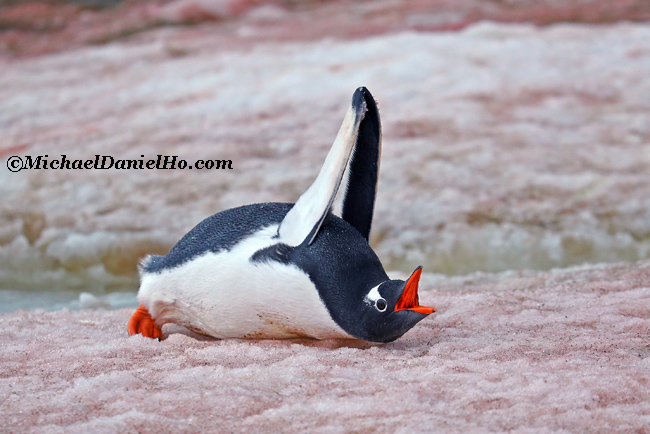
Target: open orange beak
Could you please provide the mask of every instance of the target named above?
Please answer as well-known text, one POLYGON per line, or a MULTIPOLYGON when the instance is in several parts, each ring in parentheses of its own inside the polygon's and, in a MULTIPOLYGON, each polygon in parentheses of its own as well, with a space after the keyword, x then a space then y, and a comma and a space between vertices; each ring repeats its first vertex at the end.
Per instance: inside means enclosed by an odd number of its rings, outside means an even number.
POLYGON ((413 273, 407 282, 404 290, 395 307, 394 311, 407 310, 411 310, 427 315, 436 311, 436 309, 432 307, 419 306, 418 287, 422 271, 422 267, 420 265, 413 273))

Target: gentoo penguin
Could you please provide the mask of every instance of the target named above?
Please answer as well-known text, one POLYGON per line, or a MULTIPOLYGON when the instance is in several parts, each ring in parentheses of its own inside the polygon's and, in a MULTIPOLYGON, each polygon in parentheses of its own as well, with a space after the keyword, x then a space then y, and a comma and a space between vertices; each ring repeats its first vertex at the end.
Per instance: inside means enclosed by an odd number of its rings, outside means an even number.
POLYGON ((375 201, 381 145, 381 129, 377 104, 367 89, 362 87, 356 90, 339 132, 321 170, 313 184, 295 203, 267 203, 248 205, 223 211, 205 219, 182 238, 166 256, 147 256, 141 264, 141 283, 138 295, 140 306, 133 315, 128 326, 129 335, 140 333, 152 338, 162 338, 161 325, 174 322, 198 333, 219 338, 353 338, 376 342, 392 342, 436 309, 419 305, 418 284, 422 268, 418 267, 407 281, 390 280, 368 242, 375 201), (341 217, 332 215, 331 209, 346 168, 348 172, 341 217))

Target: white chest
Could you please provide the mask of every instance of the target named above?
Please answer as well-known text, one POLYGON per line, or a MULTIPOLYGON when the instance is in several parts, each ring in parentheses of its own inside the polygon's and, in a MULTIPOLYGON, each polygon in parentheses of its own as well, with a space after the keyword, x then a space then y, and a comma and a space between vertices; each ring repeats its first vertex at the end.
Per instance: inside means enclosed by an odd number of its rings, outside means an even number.
POLYGON ((277 232, 277 224, 261 230, 239 243, 230 250, 217 253, 208 252, 178 267, 155 274, 143 273, 138 299, 146 307, 159 324, 173 322, 204 334, 220 338, 275 338, 312 337, 320 339, 350 337, 331 318, 314 285, 305 273, 296 266, 282 264, 275 261, 261 262, 251 262, 250 258, 256 251, 279 242, 272 238, 277 232))

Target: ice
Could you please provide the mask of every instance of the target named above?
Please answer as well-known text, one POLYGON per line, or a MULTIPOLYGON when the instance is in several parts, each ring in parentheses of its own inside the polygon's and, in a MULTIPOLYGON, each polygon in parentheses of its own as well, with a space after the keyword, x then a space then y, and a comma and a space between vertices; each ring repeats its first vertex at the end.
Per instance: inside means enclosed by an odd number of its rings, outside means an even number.
POLYGON ((66 308, 71 310, 88 309, 107 309, 134 308, 138 306, 135 292, 111 292, 100 294, 98 289, 96 293, 80 292, 76 290, 24 290, 10 290, 0 289, 0 313, 7 313, 22 309, 30 310, 37 309, 43 309, 52 311, 66 308))
POLYGON ((103 297, 99 297, 86 292, 82 292, 79 297, 79 305, 80 309, 110 309, 127 305, 135 305, 135 299, 132 293, 110 293, 103 297))
POLYGON ((650 422, 650 404, 647 388, 650 378, 650 261, 633 264, 595 265, 546 272, 511 271, 498 274, 478 273, 456 277, 424 273, 419 296, 423 303, 439 309, 396 342, 382 345, 353 341, 285 341, 205 340, 173 324, 164 327, 166 339, 160 342, 138 336, 127 337, 126 325, 132 310, 22 311, 0 315, 0 417, 7 432, 57 433, 110 432, 277 432, 506 432, 646 432, 650 422))
POLYGON ((44 287, 99 291, 137 287, 137 263, 146 253, 163 254, 186 232, 208 215, 233 206, 266 201, 295 201, 312 182, 337 131, 354 88, 366 84, 379 102, 385 132, 378 197, 371 241, 387 268, 409 272, 422 263, 424 270, 454 274, 527 268, 542 269, 592 262, 633 261, 650 257, 650 76, 649 25, 624 23, 606 26, 562 24, 542 28, 482 22, 455 33, 389 33, 358 40, 324 40, 225 47, 207 37, 190 37, 180 29, 162 29, 125 42, 8 62, 0 59, 0 165, 0 286, 7 289, 44 287), (157 154, 176 155, 191 162, 200 159, 232 159, 233 171, 162 170, 92 171, 35 170, 10 173, 4 166, 9 155, 46 155, 50 157, 91 158, 96 154, 125 158, 155 158, 157 154))

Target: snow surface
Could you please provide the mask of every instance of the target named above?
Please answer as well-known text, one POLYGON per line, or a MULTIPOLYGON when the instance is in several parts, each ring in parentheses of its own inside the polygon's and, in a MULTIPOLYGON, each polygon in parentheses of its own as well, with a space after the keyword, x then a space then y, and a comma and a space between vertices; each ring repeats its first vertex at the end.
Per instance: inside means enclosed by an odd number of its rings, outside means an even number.
MULTIPOLYGON (((480 23, 455 33, 393 33, 361 39, 255 43, 266 35, 251 22, 282 19, 283 11, 265 9, 246 14, 241 24, 158 29, 117 43, 19 60, 0 59, 0 313, 26 306, 76 309, 20 311, 0 314, 0 433, 175 432, 536 432, 650 432, 650 261, 650 199, 650 26, 645 24, 529 26, 480 23), (314 179, 333 140, 354 88, 366 84, 380 104, 385 133, 381 175, 372 242, 387 268, 407 273, 423 263, 421 302, 439 310, 396 342, 382 346, 355 341, 211 341, 168 325, 162 342, 127 336, 126 327, 137 286, 136 263, 146 253, 164 253, 197 222, 219 210, 254 202, 295 200, 314 179), (97 154, 131 158, 177 155, 191 163, 198 159, 232 159, 233 171, 7 171, 9 156, 42 155, 90 158, 97 154), (601 261, 629 261, 619 265, 587 265, 566 270, 477 273, 456 277, 433 274, 552 267, 601 261)), ((371 15, 392 22, 394 13, 371 11, 397 2, 363 3, 371 15)), ((405 17, 417 27, 429 25, 440 16, 415 14, 405 17)), ((350 27, 369 32, 353 14, 350 27)))
POLYGON ((74 288, 95 293, 137 286, 136 264, 145 253, 165 253, 185 233, 204 218, 225 208, 264 201, 295 201, 314 179, 334 138, 354 88, 366 84, 379 102, 385 132, 378 200, 371 242, 388 269, 411 271, 421 263, 427 271, 461 274, 476 270, 543 269, 586 262, 629 261, 650 257, 650 26, 624 23, 608 26, 557 25, 545 27, 480 23, 456 33, 399 33, 349 41, 327 40, 242 46, 233 35, 232 46, 211 42, 210 27, 194 29, 195 38, 168 27, 123 42, 16 61, 0 60, 0 285, 4 288, 74 288), (25 171, 11 174, 4 166, 11 155, 42 155, 92 158, 96 153, 121 158, 155 158, 157 154, 178 155, 191 163, 198 159, 232 159, 234 170, 25 171))
POLYGON ((522 433, 650 433, 650 260, 632 264, 590 266, 546 272, 523 271, 450 277, 423 273, 420 296, 423 303, 439 309, 394 344, 377 345, 354 341, 257 341, 200 339, 175 326, 165 326, 166 339, 160 342, 137 336, 127 337, 126 325, 132 310, 92 311, 20 311, 0 316, 0 432, 63 433, 313 432, 318 433, 359 432, 390 433, 446 432, 453 433, 513 432, 522 433))

